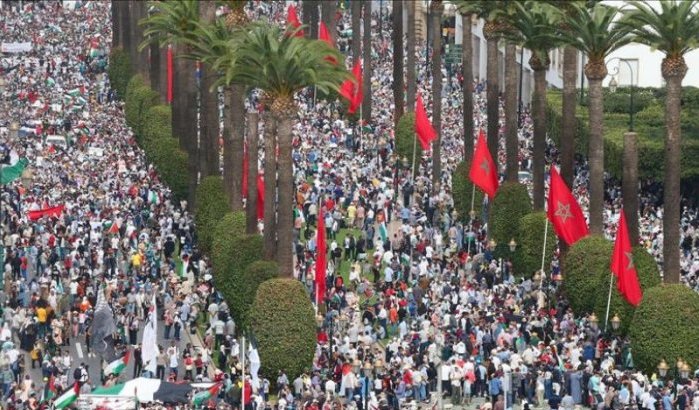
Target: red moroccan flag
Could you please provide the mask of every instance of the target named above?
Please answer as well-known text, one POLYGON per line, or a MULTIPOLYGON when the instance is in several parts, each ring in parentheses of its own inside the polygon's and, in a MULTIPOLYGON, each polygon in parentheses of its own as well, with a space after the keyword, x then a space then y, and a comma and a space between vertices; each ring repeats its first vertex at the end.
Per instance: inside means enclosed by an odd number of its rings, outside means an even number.
POLYGON ((499 186, 499 182, 497 168, 489 150, 487 144, 483 130, 481 128, 474 154, 472 159, 469 177, 474 184, 487 194, 490 199, 493 199, 499 186))
POLYGON ((348 114, 354 114, 361 104, 363 99, 362 80, 361 62, 357 61, 354 66, 352 72, 354 78, 354 82, 350 79, 346 80, 342 85, 339 92, 349 103, 348 114))
MULTIPOLYGON (((319 24, 319 28, 318 39, 326 43, 332 48, 334 49, 334 45, 330 36, 328 29, 322 20, 319 24)), ((333 64, 337 64, 336 58, 332 56, 329 56, 324 59, 333 64)))
POLYGON ((262 174, 261 176, 258 171, 257 180, 257 216, 258 220, 264 219, 264 209, 265 187, 264 180, 262 174))
POLYGON ((579 205, 560 175, 553 165, 550 171, 550 184, 547 208, 547 215, 554 227, 556 234, 561 238, 569 245, 588 235, 589 231, 585 218, 579 205))
POLYGON ((49 207, 45 204, 44 208, 39 210, 34 211, 30 211, 26 214, 31 221, 35 221, 45 216, 52 218, 56 218, 60 217, 64 209, 64 205, 55 206, 53 207, 49 207))
POLYGON ((642 292, 638 278, 637 270, 634 263, 631 242, 629 237, 625 214, 622 208, 620 216, 614 249, 610 266, 611 271, 617 276, 617 288, 624 297, 628 303, 634 306, 638 306, 642 298, 642 292))
POLYGON ((173 71, 173 55, 172 46, 168 45, 166 53, 166 58, 167 80, 167 103, 171 104, 173 100, 173 80, 174 76, 173 71))
MULTIPOLYGON (((295 29, 299 28, 302 25, 298 17, 296 9, 294 5, 289 5, 287 12, 287 21, 288 25, 290 25, 295 29)), ((304 35, 303 30, 298 30, 295 34, 296 37, 303 37, 304 35)))
POLYGON ((437 137, 437 133, 430 122, 427 115, 421 96, 417 93, 415 115, 415 130, 422 148, 425 151, 430 148, 430 143, 437 137))
POLYGON ((321 206, 318 213, 317 232, 317 254, 315 268, 316 302, 318 306, 322 303, 324 299, 326 288, 327 253, 326 235, 323 211, 321 206))
POLYGON ((242 191, 242 198, 248 198, 249 188, 248 189, 249 161, 249 152, 247 142, 245 142, 244 147, 243 154, 242 185, 241 183, 242 191))

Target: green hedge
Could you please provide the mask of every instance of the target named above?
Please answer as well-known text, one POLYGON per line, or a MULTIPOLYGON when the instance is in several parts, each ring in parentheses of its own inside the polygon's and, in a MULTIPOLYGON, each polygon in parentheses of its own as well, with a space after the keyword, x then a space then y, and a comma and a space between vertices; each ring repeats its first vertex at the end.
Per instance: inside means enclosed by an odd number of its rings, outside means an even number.
POLYGON ((156 105, 149 108, 145 115, 142 130, 142 135, 136 135, 138 141, 146 151, 153 150, 158 143, 164 139, 169 138, 175 139, 172 132, 172 116, 171 107, 167 105, 156 105))
POLYGON ((672 368, 678 358, 683 358, 694 370, 699 364, 699 350, 696 345, 699 338, 699 295, 684 285, 680 284, 657 286, 647 290, 639 306, 636 311, 629 329, 629 333, 635 366, 648 374, 657 373, 657 366, 663 358, 672 368))
POLYGON ((229 262, 227 265, 214 270, 216 287, 221 293, 228 304, 232 314, 238 326, 243 329, 247 328, 249 324, 248 316, 255 294, 258 285, 263 281, 278 275, 278 267, 269 265, 258 266, 251 270, 252 265, 258 262, 263 252, 263 238, 259 235, 244 235, 240 236, 230 235, 227 258, 229 262))
POLYGON ((132 129, 137 138, 143 136, 143 128, 145 124, 145 120, 146 114, 150 108, 158 104, 159 98, 159 94, 146 86, 141 75, 135 75, 129 82, 126 93, 125 115, 127 123, 132 129))
MULTIPOLYGON (((547 219, 546 212, 532 212, 520 218, 519 231, 517 238, 518 245, 513 263, 515 272, 525 277, 530 278, 537 271, 541 268, 542 245, 544 241, 544 224, 547 219)), ((549 267, 553 258, 553 254, 557 246, 556 236, 552 226, 549 223, 546 244, 545 263, 544 261, 545 270, 549 267)))
POLYGON ((197 205, 195 212, 195 218, 200 248, 206 252, 210 252, 212 245, 214 232, 218 223, 229 210, 228 200, 223 188, 223 182, 221 177, 217 176, 208 176, 202 180, 196 191, 197 205))
POLYGON ((246 225, 245 212, 227 212, 215 226, 211 251, 211 258, 212 266, 214 271, 222 271, 233 262, 231 259, 234 253, 233 247, 238 238, 245 234, 246 225))
POLYGON ((405 157, 412 161, 414 148, 415 146, 416 169, 422 155, 421 143, 415 143, 416 136, 415 127, 415 114, 412 112, 407 112, 402 116, 397 125, 395 132, 395 152, 398 154, 399 158, 405 157))
POLYGON ((258 346, 261 363, 261 376, 275 381, 279 370, 284 370, 289 380, 293 380, 305 371, 309 371, 312 366, 316 345, 316 326, 314 310, 303 284, 299 281, 287 278, 268 280, 259 286, 250 315, 252 329, 258 341, 258 346))
POLYGON ((121 47, 112 49, 109 57, 108 74, 111 88, 115 90, 118 98, 122 100, 125 98, 127 86, 133 74, 131 63, 127 52, 125 52, 121 47))
POLYGON ((601 236, 592 235, 578 241, 571 247, 563 260, 562 269, 564 275, 563 290, 576 314, 581 316, 594 310, 596 300, 594 296, 601 292, 605 297, 608 286, 600 288, 599 277, 609 275, 609 269, 613 247, 613 243, 601 236))
MULTIPOLYGON (((457 166, 452 175, 452 195, 454 202, 454 206, 462 223, 467 224, 470 222, 471 199, 473 192, 473 185, 469 177, 470 165, 470 161, 462 161, 457 166)), ((474 208, 476 215, 480 215, 480 211, 482 206, 484 195, 480 189, 476 188, 475 193, 474 208)))
POLYGON ((531 200, 526 186, 517 182, 505 182, 500 186, 492 203, 491 212, 488 223, 489 227, 489 237, 493 239, 500 244, 508 244, 510 240, 519 236, 520 220, 523 216, 531 212, 532 209, 531 200))
MULTIPOLYGON (((636 267, 641 288, 644 292, 649 289, 660 284, 661 280, 657 264, 654 258, 643 247, 633 247, 633 253, 634 263, 636 267)), ((628 304, 616 288, 616 278, 611 298, 609 316, 610 320, 616 313, 621 320, 620 333, 625 334, 627 331, 633 317, 635 309, 632 305, 628 304)), ((596 295, 596 300, 594 311, 601 322, 605 319, 606 312, 608 292, 611 276, 611 271, 599 275, 598 279, 599 283, 598 289, 605 289, 605 292, 598 292, 596 295)))

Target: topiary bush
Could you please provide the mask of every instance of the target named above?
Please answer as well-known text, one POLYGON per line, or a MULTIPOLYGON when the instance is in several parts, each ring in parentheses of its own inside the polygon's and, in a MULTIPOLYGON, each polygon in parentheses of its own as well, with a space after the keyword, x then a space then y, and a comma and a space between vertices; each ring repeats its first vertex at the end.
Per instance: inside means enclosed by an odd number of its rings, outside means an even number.
POLYGON ((111 88, 115 90, 117 98, 121 100, 124 100, 126 93, 127 86, 133 74, 130 60, 127 52, 124 51, 123 48, 113 48, 109 56, 109 63, 107 71, 111 88))
MULTIPOLYGON (((462 223, 466 224, 470 223, 471 200, 473 192, 473 185, 469 177, 470 165, 470 161, 462 161, 457 166, 452 175, 452 195, 454 202, 454 206, 462 223)), ((482 191, 476 188, 475 192, 474 209, 479 216, 482 206, 484 195, 482 191)))
POLYGON ((197 230, 199 241, 199 245, 204 252, 210 252, 213 240, 213 234, 218 223, 229 210, 228 200, 223 188, 223 182, 221 177, 217 176, 208 176, 202 180, 196 192, 197 204, 195 212, 195 219, 197 226, 197 230))
POLYGON ((252 329, 258 341, 258 346, 261 363, 261 375, 275 381, 279 370, 285 370, 289 380, 293 380, 311 367, 316 347, 316 327, 314 310, 308 295, 301 282, 290 278, 268 280, 259 286, 253 306, 250 312, 250 321, 252 329))
POLYGON ((563 291, 567 297, 575 313, 580 316, 590 313, 594 310, 596 301, 595 296, 599 293, 603 293, 606 298, 608 286, 600 288, 599 277, 609 274, 611 257, 613 249, 613 243, 600 235, 591 235, 576 242, 568 251, 562 263, 563 281, 563 291))
POLYGON ((160 96, 154 91, 145 85, 143 78, 139 75, 135 75, 129 82, 126 93, 125 104, 125 117, 128 125, 132 128, 134 133, 137 137, 141 137, 143 132, 143 127, 145 123, 145 116, 149 109, 157 104, 160 96))
MULTIPOLYGON (((238 325, 241 329, 248 329, 250 325, 249 316, 250 310, 254 302, 256 293, 260 285, 265 281, 279 277, 279 268, 276 262, 272 261, 257 260, 253 262, 239 272, 234 279, 235 289, 235 296, 230 299, 232 303, 228 303, 231 310, 238 325)), ((259 257, 261 253, 261 247, 255 256, 259 257)), ((262 236, 255 235, 256 238, 260 238, 260 244, 262 236)), ((256 242, 254 240, 249 243, 256 242)))
MULTIPOLYGON (((520 219, 519 232, 516 238, 517 244, 516 256, 513 261, 514 269, 516 273, 528 278, 532 277, 536 271, 540 270, 541 266, 542 246, 544 239, 545 224, 548 220, 545 212, 533 212, 524 216, 520 219)), ((549 231, 547 236, 544 266, 546 270, 549 267, 553 258, 553 254, 557 246, 555 234, 551 225, 548 226, 549 231)))
POLYGON ((188 181, 189 177, 188 170, 188 157, 187 153, 180 149, 178 140, 174 138, 166 138, 159 141, 157 145, 153 147, 150 152, 150 156, 163 181, 169 186, 174 196, 178 200, 182 200, 187 199, 189 190, 188 181))
POLYGON ((678 358, 682 358, 693 370, 699 363, 699 349, 697 349, 697 340, 699 340, 699 295, 684 285, 680 284, 655 286, 645 291, 643 298, 633 317, 629 330, 629 334, 635 366, 648 374, 656 373, 659 362, 664 358, 671 366, 678 358))
POLYGON ((171 107, 166 105, 156 105, 149 108, 145 115, 142 130, 142 135, 136 135, 137 140, 146 151, 154 150, 150 145, 156 145, 162 140, 166 138, 173 138, 172 129, 172 116, 171 107))
POLYGON ((222 272, 232 263, 232 259, 234 252, 233 247, 238 238, 245 235, 246 221, 244 212, 227 212, 215 226, 213 238, 212 242, 211 255, 212 266, 215 272, 218 271, 222 272))
POLYGON ((517 182, 505 182, 500 186, 492 203, 491 212, 488 223, 489 237, 501 244, 509 243, 512 238, 516 238, 519 234, 520 219, 525 215, 532 211, 531 201, 526 186, 517 182))
MULTIPOLYGON (((643 292, 653 287, 658 286, 661 282, 660 274, 655 259, 643 248, 638 246, 633 248, 633 253, 634 263, 636 267, 641 288, 643 292)), ((622 334, 626 334, 635 312, 636 308, 629 304, 619 292, 616 287, 616 277, 614 287, 612 290, 609 313, 609 319, 613 318, 616 313, 622 321, 618 331, 622 334)), ((608 293, 611 276, 611 272, 608 268, 608 272, 600 272, 598 278, 598 289, 605 289, 605 292, 596 292, 595 313, 600 320, 604 320, 606 313, 608 293)), ((611 330, 611 323, 609 327, 611 330)))
POLYGON ((415 157, 418 163, 423 154, 420 143, 415 143, 416 136, 415 127, 415 114, 412 112, 407 112, 400 119, 395 130, 395 151, 399 157, 406 157, 412 161, 413 155, 413 150, 415 147, 415 157))

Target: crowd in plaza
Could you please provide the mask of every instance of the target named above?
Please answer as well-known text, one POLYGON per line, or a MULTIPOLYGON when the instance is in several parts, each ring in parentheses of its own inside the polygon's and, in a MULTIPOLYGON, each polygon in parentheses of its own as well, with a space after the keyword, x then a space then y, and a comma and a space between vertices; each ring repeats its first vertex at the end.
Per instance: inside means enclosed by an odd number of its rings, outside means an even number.
MULTIPOLYGON (((299 95, 299 115, 294 138, 298 209, 296 222, 296 277, 305 283, 313 301, 316 220, 322 204, 328 233, 331 268, 319 326, 317 354, 304 375, 262 374, 260 383, 242 382, 239 339, 226 302, 217 297, 207 256, 197 250, 195 225, 185 202, 176 202, 135 141, 124 119, 123 104, 115 99, 105 72, 111 37, 109 2, 89 2, 71 11, 55 1, 26 4, 22 11, 0 8, 1 42, 33 42, 33 51, 1 56, 4 90, 0 96, 2 151, 7 163, 26 157, 32 175, 9 183, 2 189, 2 242, 4 250, 0 376, 4 409, 35 409, 47 406, 41 397, 49 380, 54 380, 56 396, 79 382, 81 394, 143 374, 140 343, 152 301, 156 301, 162 344, 154 377, 169 381, 222 382, 221 394, 210 403, 260 409, 271 406, 328 410, 339 407, 380 409, 434 403, 437 390, 452 404, 502 410, 513 405, 572 409, 579 405, 601 408, 699 409, 699 381, 694 374, 673 384, 635 371, 627 340, 611 337, 588 318, 574 317, 565 299, 556 295, 556 281, 516 280, 511 269, 488 253, 484 213, 479 212, 474 224, 465 225, 454 215, 450 176, 463 155, 460 100, 463 81, 458 74, 445 76, 442 137, 443 171, 441 189, 433 194, 428 157, 419 159, 415 178, 393 153, 392 59, 388 13, 383 12, 383 32, 373 38, 372 122, 362 131, 341 116, 339 105, 314 99, 312 92, 299 95), (130 349, 134 370, 115 379, 75 358, 76 343, 80 343, 86 361, 95 355, 90 341, 93 315, 102 291, 114 313, 118 349, 130 349), (28 212, 63 206, 62 213, 30 219, 28 212), (46 135, 67 135, 67 146, 45 144, 46 135), (183 275, 177 270, 183 256, 188 262, 183 275), (10 124, 16 122, 21 128, 13 139, 10 124)), ((662 209, 658 185, 644 182, 641 197, 641 236, 644 246, 661 263, 662 209)), ((682 214, 682 280, 699 292, 699 230, 696 204, 687 202, 682 214)), ((607 181, 607 235, 612 238, 620 203, 620 188, 614 180, 607 181)), ((522 168, 530 162, 532 123, 526 112, 519 135, 522 168)), ((283 22, 285 3, 262 3, 247 11, 251 17, 263 14, 283 22)), ((475 78, 475 126, 485 126, 486 110, 483 82, 475 78)), ((574 193, 586 210, 586 167, 581 158, 577 165, 574 193)), ((418 88, 429 101, 430 78, 419 63, 418 88)), ((556 162, 556 147, 549 143, 547 163, 556 162)), ((350 28, 347 12, 340 20, 338 32, 350 28)), ((556 258, 543 275, 545 279, 558 271, 556 258)), ((338 47, 348 51, 349 38, 338 36, 338 47)), ((145 403, 143 408, 176 408, 145 403)), ((504 164, 504 144, 497 156, 504 164)))

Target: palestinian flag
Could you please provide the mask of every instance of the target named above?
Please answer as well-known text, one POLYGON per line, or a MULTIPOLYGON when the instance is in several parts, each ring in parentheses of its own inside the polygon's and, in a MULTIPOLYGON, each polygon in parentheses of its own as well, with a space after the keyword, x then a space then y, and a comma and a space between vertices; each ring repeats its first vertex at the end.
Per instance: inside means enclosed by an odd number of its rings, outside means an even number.
POLYGON ((221 387, 222 383, 218 383, 205 390, 194 395, 192 401, 194 406, 200 406, 212 398, 216 397, 221 387))
POLYGON ((158 195, 155 191, 151 190, 149 190, 148 193, 148 202, 155 204, 157 204, 159 203, 159 199, 158 195))
POLYGON ((79 394, 79 384, 76 382, 72 388, 68 390, 59 397, 54 401, 54 409, 60 410, 68 407, 78 398, 79 394))
POLYGON ((130 350, 127 350, 126 354, 122 357, 109 363, 104 370, 105 376, 112 374, 117 376, 125 369, 128 364, 130 356, 130 350))
POLYGON ((113 223, 111 223, 111 225, 108 230, 108 233, 111 234, 119 234, 119 227, 117 223, 115 222, 113 223))
POLYGON ((379 227, 379 234, 381 238, 382 242, 386 242, 386 241, 388 238, 388 230, 385 221, 381 223, 381 224, 379 227))
POLYGON ((77 97, 81 95, 80 89, 79 88, 75 88, 73 89, 68 91, 67 94, 72 97, 77 97))
POLYGON ((55 86, 55 81, 52 77, 48 77, 50 78, 47 78, 46 83, 47 86, 51 87, 55 86))
POLYGON ((43 392, 41 402, 45 402, 52 399, 54 397, 55 397, 57 391, 55 385, 55 378, 52 374, 48 380, 46 380, 46 383, 43 392))
POLYGON ((189 402, 189 395, 193 389, 190 384, 182 384, 165 382, 158 379, 153 379, 141 377, 126 382, 109 387, 102 387, 98 388, 91 393, 94 395, 136 397, 139 402, 146 403, 157 401, 167 404, 181 404, 189 402))
MULTIPOLYGON (((4 185, 8 184, 17 179, 21 176, 28 164, 28 160, 25 158, 21 158, 16 162, 12 165, 8 166, 3 166, 0 173, 0 184, 4 185)), ((9 160, 12 161, 12 159, 9 160)))

